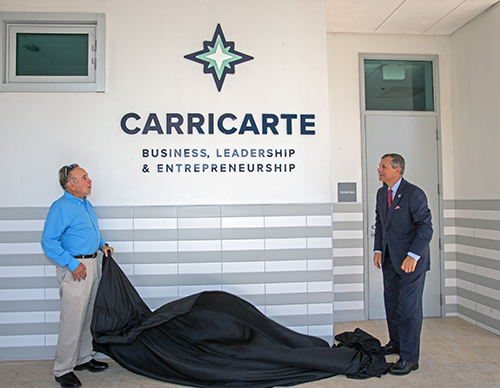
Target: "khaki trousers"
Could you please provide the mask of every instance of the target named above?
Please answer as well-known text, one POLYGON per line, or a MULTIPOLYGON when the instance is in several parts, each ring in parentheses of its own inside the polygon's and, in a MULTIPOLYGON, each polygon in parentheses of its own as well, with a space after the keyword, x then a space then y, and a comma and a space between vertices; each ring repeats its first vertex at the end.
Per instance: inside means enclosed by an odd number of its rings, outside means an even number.
POLYGON ((61 304, 60 315, 59 334, 55 357, 54 374, 57 378, 72 371, 75 366, 85 363, 91 360, 94 354, 92 347, 92 337, 90 331, 94 303, 97 291, 100 275, 100 270, 97 259, 80 259, 78 260, 86 266, 87 276, 85 280, 77 281, 73 280, 72 272, 65 267, 57 267, 57 277, 60 284, 60 290, 61 304))

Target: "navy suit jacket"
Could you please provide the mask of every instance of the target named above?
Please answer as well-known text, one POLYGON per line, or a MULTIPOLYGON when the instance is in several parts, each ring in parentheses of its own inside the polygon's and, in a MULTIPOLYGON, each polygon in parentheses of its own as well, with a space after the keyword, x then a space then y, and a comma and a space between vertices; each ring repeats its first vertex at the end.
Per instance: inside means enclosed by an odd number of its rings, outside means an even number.
POLYGON ((433 233, 431 214, 424 191, 418 187, 408 182, 403 178, 389 210, 388 207, 388 187, 385 185, 378 190, 377 195, 374 251, 382 251, 382 263, 388 252, 395 271, 402 275, 406 273, 400 268, 409 251, 420 256, 417 265, 413 274, 416 275, 430 269, 430 263, 429 246, 433 233))

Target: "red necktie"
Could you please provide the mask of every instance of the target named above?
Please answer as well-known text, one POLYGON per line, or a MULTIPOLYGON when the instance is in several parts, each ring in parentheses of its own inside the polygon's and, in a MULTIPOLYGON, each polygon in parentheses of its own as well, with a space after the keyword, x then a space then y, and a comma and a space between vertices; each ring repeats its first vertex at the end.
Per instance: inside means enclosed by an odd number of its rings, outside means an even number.
POLYGON ((392 202, 393 198, 392 193, 392 189, 389 189, 388 194, 388 209, 390 209, 392 202))

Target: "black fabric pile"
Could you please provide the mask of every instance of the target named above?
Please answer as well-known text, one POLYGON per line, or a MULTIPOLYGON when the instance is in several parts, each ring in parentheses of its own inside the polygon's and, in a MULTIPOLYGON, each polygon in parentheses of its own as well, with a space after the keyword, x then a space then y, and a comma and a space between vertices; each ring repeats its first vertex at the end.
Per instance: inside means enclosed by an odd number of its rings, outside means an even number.
POLYGON ((111 257, 103 259, 103 272, 95 304, 91 329, 93 334, 95 350, 109 356, 123 367, 138 374, 171 383, 199 387, 256 387, 289 386, 342 374, 355 378, 381 377, 392 364, 386 363, 378 340, 359 329, 352 333, 342 333, 335 338, 341 343, 332 347, 322 339, 297 333, 278 324, 264 315, 248 302, 232 294, 215 291, 203 292, 171 302, 152 312, 144 302, 115 261, 111 257))

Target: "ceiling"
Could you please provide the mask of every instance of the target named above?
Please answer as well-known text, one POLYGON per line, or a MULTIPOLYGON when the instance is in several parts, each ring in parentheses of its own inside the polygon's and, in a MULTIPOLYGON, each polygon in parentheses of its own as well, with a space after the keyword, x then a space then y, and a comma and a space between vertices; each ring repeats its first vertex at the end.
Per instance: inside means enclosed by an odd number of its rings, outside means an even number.
POLYGON ((464 25, 500 0, 326 0, 327 32, 370 33, 435 35, 450 35, 464 25))

